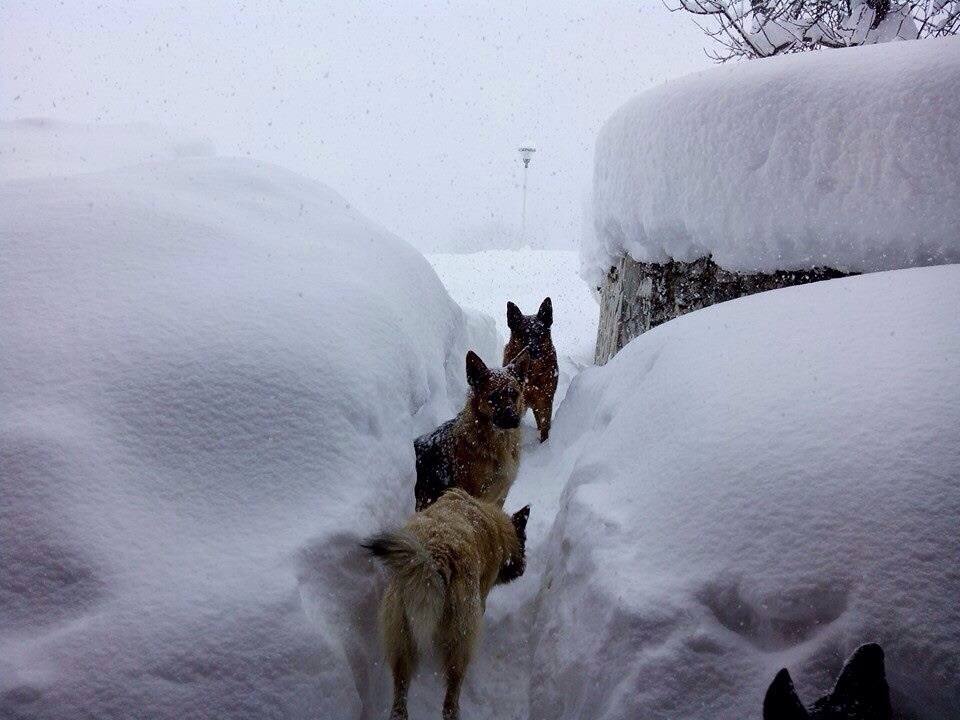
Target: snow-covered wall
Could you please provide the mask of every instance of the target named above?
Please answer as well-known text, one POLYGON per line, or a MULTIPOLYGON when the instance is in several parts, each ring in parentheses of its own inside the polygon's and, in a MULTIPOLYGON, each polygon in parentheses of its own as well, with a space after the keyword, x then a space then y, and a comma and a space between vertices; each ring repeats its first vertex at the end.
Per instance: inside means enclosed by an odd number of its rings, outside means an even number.
POLYGON ((584 274, 593 286, 601 285, 605 273, 625 251, 637 261, 692 260, 709 253, 726 270, 767 271, 826 266, 845 271, 871 271, 960 261, 960 37, 805 53, 726 65, 668 82, 631 100, 609 119, 597 139, 594 174, 593 233, 583 241, 584 274))
MULTIPOLYGON (((359 537, 412 511, 414 462, 411 439, 451 414, 465 393, 463 357, 469 346, 492 360, 497 349, 493 324, 462 313, 419 252, 364 218, 331 189, 279 168, 237 158, 190 157, 130 165, 145 157, 123 153, 141 142, 121 130, 115 141, 64 149, 67 158, 88 157, 102 172, 71 174, 79 165, 26 157, 20 169, 43 177, 0 181, 0 716, 42 718, 344 718, 384 703, 389 679, 380 669, 375 624, 376 575, 358 547, 359 537)), ((38 135, 44 127, 13 125, 0 147, 23 147, 23 134, 38 135)), ((45 131, 108 139, 109 128, 69 129, 48 124, 45 131)))

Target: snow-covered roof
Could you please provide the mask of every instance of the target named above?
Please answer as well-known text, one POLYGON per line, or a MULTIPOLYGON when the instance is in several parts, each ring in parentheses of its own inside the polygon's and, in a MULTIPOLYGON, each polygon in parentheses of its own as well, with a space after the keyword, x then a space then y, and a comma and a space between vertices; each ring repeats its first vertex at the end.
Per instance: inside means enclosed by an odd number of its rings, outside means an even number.
POLYGON ((594 236, 583 239, 584 271, 593 281, 626 251, 638 261, 690 260, 711 252, 717 263, 732 270, 774 270, 826 265, 846 270, 869 271, 960 261, 960 37, 805 53, 718 67, 672 81, 633 98, 609 119, 597 138, 594 177, 594 236))

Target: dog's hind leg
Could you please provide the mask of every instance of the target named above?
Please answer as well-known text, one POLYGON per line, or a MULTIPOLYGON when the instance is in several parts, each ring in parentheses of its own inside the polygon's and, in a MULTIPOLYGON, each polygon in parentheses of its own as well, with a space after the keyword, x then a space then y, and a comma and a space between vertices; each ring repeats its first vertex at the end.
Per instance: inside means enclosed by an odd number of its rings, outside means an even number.
POLYGON ((465 668, 458 665, 449 665, 446 669, 446 677, 447 687, 443 705, 442 716, 442 720, 459 720, 459 699, 465 668))
POLYGON ((391 709, 390 720, 408 720, 407 703, 407 696, 413 668, 409 658, 398 658, 391 662, 394 688, 394 695, 391 709))
POLYGON ((447 687, 443 705, 442 720, 459 720, 459 701, 462 683, 479 633, 482 614, 479 594, 471 593, 469 598, 465 598, 465 602, 456 605, 456 611, 450 613, 449 622, 444 624, 444 631, 441 643, 447 687))
POLYGON ((390 720, 407 720, 407 696, 410 683, 418 662, 418 652, 403 606, 389 589, 384 598, 382 609, 383 636, 387 660, 392 672, 394 693, 390 720))

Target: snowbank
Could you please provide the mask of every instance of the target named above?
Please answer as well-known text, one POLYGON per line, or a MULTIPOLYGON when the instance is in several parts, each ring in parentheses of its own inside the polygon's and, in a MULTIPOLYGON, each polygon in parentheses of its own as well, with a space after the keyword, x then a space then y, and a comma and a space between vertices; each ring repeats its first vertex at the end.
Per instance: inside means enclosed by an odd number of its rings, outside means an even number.
POLYGON ((767 271, 825 265, 848 271, 871 271, 960 261, 960 132, 960 37, 805 53, 726 65, 669 82, 635 97, 609 119, 597 139, 594 176, 594 236, 586 238, 582 249, 585 277, 596 287, 605 272, 625 251, 638 261, 692 260, 711 252, 717 264, 732 270, 767 271))
POLYGON ((873 274, 765 293, 701 310, 657 327, 632 342, 603 368, 589 368, 575 378, 555 419, 550 441, 523 466, 514 493, 534 501, 529 536, 542 538, 554 495, 557 519, 527 567, 542 568, 531 633, 530 718, 549 718, 759 718, 764 690, 780 667, 789 666, 804 698, 826 693, 849 651, 864 641, 882 642, 895 703, 917 718, 936 719, 960 716, 960 579, 955 566, 960 553, 960 327, 960 265, 873 274))
POLYGON ((357 717, 382 708, 390 680, 380 666, 375 626, 376 573, 357 548, 358 537, 413 510, 413 437, 451 414, 464 393, 463 355, 468 346, 495 357, 494 324, 463 315, 419 253, 359 215, 336 192, 281 169, 236 158, 185 158, 96 173, 28 179, 0 181, 0 635, 0 717, 313 718, 357 717))
POLYGON ((95 125, 64 122, 43 118, 32 118, 0 123, 0 180, 46 177, 99 171, 133 165, 144 162, 173 160, 181 158, 212 156, 215 152, 212 142, 204 138, 191 137, 188 133, 143 123, 95 125))

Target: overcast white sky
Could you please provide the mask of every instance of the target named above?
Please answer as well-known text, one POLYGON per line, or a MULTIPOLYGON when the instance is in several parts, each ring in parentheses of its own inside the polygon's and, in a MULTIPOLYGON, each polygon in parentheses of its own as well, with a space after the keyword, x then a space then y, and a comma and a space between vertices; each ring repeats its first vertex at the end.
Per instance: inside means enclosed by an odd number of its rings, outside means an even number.
POLYGON ((571 0, 473 2, 150 2, 26 2, 0 1, 0 119, 43 116, 63 120, 105 123, 139 121, 178 127, 213 140, 220 153, 246 155, 275 162, 330 184, 378 222, 418 245, 456 245, 499 232, 516 233, 520 214, 520 163, 516 148, 526 142, 538 147, 530 174, 529 235, 537 242, 573 244, 581 231, 581 215, 589 190, 593 140, 601 124, 620 104, 645 87, 709 65, 702 52, 703 38, 688 16, 668 13, 659 0, 582 2, 571 0))

